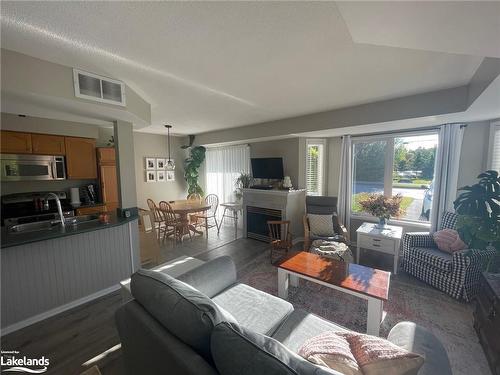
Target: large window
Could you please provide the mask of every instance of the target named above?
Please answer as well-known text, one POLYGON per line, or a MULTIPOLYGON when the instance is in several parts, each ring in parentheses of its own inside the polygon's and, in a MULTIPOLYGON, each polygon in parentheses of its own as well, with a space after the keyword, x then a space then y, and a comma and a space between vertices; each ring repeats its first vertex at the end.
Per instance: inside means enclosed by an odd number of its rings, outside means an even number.
POLYGON ((311 139, 306 141, 306 187, 308 195, 323 195, 324 189, 324 170, 325 144, 324 140, 315 140, 311 139))
POLYGON ((432 204, 434 171, 435 167, 435 159, 438 141, 438 133, 421 133, 417 134, 385 137, 372 137, 360 138, 353 140, 352 215, 364 215, 358 202, 369 193, 382 193, 388 196, 399 194, 403 196, 402 205, 403 215, 398 219, 412 221, 429 222, 430 212, 432 204))

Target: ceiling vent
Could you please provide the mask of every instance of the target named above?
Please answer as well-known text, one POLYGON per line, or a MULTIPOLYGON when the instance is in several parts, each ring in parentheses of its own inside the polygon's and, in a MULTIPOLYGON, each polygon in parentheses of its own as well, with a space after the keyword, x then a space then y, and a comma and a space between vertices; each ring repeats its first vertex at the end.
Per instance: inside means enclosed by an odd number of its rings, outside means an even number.
POLYGON ((123 82, 97 75, 73 68, 75 95, 76 97, 100 102, 105 103, 118 105, 122 106, 126 106, 125 97, 125 86, 123 82))

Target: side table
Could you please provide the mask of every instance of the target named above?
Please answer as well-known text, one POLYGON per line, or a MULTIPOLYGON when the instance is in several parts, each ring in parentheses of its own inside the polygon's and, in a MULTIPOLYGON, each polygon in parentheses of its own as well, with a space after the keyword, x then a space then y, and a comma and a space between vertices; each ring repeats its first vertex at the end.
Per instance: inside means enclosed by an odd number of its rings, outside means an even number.
POLYGON ((388 254, 393 255, 394 261, 393 273, 397 275, 397 270, 399 262, 400 243, 403 233, 403 228, 399 226, 389 225, 385 225, 382 229, 379 224, 364 222, 357 230, 357 242, 356 261, 359 265, 360 248, 369 249, 388 254))

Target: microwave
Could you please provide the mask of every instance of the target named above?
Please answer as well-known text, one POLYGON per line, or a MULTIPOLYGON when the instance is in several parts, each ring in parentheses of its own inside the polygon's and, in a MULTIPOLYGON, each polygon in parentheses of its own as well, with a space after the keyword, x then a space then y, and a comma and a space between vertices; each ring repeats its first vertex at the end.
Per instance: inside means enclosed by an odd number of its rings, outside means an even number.
POLYGON ((66 180, 65 161, 64 156, 30 155, 17 155, 1 154, 1 181, 18 181, 41 180, 66 180))

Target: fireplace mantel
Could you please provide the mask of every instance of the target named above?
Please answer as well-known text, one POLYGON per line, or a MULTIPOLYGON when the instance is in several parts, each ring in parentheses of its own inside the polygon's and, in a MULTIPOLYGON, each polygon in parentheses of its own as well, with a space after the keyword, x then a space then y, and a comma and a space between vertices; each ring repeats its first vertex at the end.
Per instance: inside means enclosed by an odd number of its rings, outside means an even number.
POLYGON ((303 229, 302 220, 305 210, 305 199, 306 193, 305 189, 288 191, 286 190, 273 190, 243 189, 243 207, 244 213, 243 218, 244 232, 246 237, 267 241, 268 237, 267 229, 267 225, 264 225, 264 217, 272 216, 272 220, 290 220, 291 223, 290 228, 294 241, 297 242, 303 238, 303 229), (262 214, 261 222, 253 225, 248 225, 249 211, 251 220, 256 220, 260 210, 262 214), (251 207, 250 211, 247 207, 251 207))

